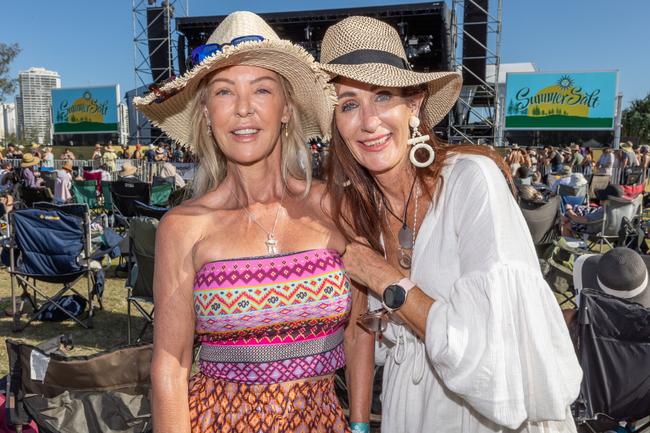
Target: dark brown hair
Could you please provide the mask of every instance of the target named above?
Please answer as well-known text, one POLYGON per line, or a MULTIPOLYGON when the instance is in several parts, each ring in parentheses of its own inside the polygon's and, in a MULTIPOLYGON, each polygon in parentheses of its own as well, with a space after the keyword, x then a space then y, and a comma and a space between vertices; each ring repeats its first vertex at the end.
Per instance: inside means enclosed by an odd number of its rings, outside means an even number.
MULTIPOLYGON (((342 138, 334 119, 332 123, 332 138, 330 144, 329 160, 327 166, 327 195, 331 201, 331 215, 338 229, 351 241, 354 236, 362 236, 368 240, 374 250, 384 252, 379 239, 385 224, 380 213, 381 192, 369 171, 358 163, 342 138)), ((438 140, 432 131, 430 143, 435 152, 435 161, 428 167, 414 169, 421 185, 425 186, 425 192, 434 203, 441 190, 441 173, 451 154, 466 154, 483 155, 494 161, 503 173, 512 189, 512 177, 508 168, 503 159, 497 152, 487 147, 474 145, 461 145, 451 146, 438 140)), ((422 107, 426 104, 426 91, 422 87, 402 89, 402 96, 410 96, 425 91, 425 96, 422 107)), ((425 132, 431 129, 422 120, 420 128, 425 132)))

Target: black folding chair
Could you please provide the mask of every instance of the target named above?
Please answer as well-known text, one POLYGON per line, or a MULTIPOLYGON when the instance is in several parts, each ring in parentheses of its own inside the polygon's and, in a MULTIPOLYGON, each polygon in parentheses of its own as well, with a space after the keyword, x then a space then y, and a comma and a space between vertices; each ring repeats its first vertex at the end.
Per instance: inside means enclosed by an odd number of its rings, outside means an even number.
POLYGON ((131 220, 129 228, 129 243, 130 247, 129 274, 126 281, 127 291, 127 307, 128 325, 127 334, 128 342, 131 343, 132 323, 132 307, 146 320, 135 341, 140 342, 145 332, 153 322, 154 309, 153 305, 153 278, 154 272, 155 238, 159 220, 148 217, 136 217, 131 220), (152 305, 147 308, 146 304, 152 305))
MULTIPOLYGON (((577 341, 578 355, 584 375, 579 396, 573 407, 574 417, 577 423, 582 425, 588 430, 594 432, 612 429, 622 423, 636 423, 650 415, 650 309, 638 304, 628 302, 622 299, 589 289, 584 289, 580 294, 580 304, 577 317, 578 323, 577 341)), ((650 430, 649 422, 628 431, 639 432, 650 430)))
POLYGON ((113 213, 116 220, 119 224, 128 229, 128 222, 130 218, 137 216, 136 210, 134 202, 139 201, 145 203, 149 203, 151 192, 151 184, 142 182, 133 182, 117 181, 111 183, 109 187, 110 189, 113 213))
POLYGON ((79 324, 87 328, 92 327, 93 305, 93 298, 96 298, 101 308, 101 294, 96 292, 94 274, 89 265, 89 258, 91 254, 90 239, 90 218, 87 206, 78 204, 58 206, 48 203, 35 203, 33 208, 12 211, 9 215, 9 269, 11 284, 13 319, 12 330, 21 331, 49 308, 53 307, 79 324), (70 300, 63 296, 68 292, 72 292, 88 305, 88 317, 83 321, 66 309, 65 302, 70 300), (60 284, 64 286, 52 296, 48 296, 43 289, 37 286, 37 282, 60 284), (29 303, 34 311, 23 325, 20 317, 25 303, 29 303), (87 296, 82 295, 74 286, 77 281, 85 277, 87 282, 87 296), (15 307, 20 296, 19 308, 15 307), (18 297, 17 293, 19 288, 22 292, 18 297))
POLYGON ((169 209, 170 208, 154 206, 143 203, 139 201, 135 201, 134 204, 136 211, 137 216, 154 218, 160 220, 169 209))
POLYGON ((20 202, 23 208, 28 208, 32 207, 34 203, 39 202, 51 202, 53 199, 53 195, 51 190, 45 187, 41 188, 34 188, 21 185, 19 188, 19 192, 20 202))

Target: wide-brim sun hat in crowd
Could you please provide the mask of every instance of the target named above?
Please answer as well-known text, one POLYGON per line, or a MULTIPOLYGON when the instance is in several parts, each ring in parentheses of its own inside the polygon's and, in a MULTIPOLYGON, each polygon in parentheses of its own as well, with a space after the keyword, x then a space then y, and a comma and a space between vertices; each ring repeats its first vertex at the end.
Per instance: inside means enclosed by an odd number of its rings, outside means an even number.
POLYGON ((396 29, 388 24, 373 18, 361 16, 351 16, 328 28, 322 41, 320 62, 321 68, 331 74, 332 78, 343 77, 375 86, 398 88, 412 87, 427 84, 429 95, 422 110, 424 120, 429 127, 434 127, 445 117, 458 99, 462 85, 461 75, 456 72, 435 72, 423 73, 413 71, 409 63, 400 37, 396 29))
POLYGON ((34 166, 40 163, 40 158, 37 157, 30 153, 25 153, 22 157, 21 165, 20 163, 21 168, 25 168, 29 167, 34 166))
POLYGON ((123 165, 121 169, 118 173, 118 177, 123 177, 135 175, 137 171, 137 168, 127 161, 123 165))
POLYGON ((290 122, 299 122, 307 139, 318 137, 328 140, 336 97, 333 86, 328 83, 329 76, 320 70, 313 57, 303 48, 287 40, 282 40, 262 18, 251 12, 239 11, 228 15, 219 25, 205 43, 223 45, 222 50, 210 55, 186 73, 144 97, 134 99, 135 106, 175 141, 183 145, 191 145, 192 104, 201 80, 214 71, 236 65, 256 66, 273 71, 286 79, 291 87, 290 91, 296 106, 290 122), (264 40, 251 40, 234 45, 230 45, 234 39, 254 36, 264 40))
POLYGON ((579 290, 586 288, 601 291, 610 295, 646 306, 650 306, 650 256, 639 254, 631 249, 623 247, 616 247, 604 254, 591 254, 580 257, 574 265, 574 286, 579 290))

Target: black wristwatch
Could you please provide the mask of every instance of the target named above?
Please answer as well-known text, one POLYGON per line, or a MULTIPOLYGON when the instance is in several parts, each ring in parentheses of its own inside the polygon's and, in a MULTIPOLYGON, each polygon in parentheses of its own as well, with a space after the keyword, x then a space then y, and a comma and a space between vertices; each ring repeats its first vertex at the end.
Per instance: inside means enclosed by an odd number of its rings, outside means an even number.
POLYGON ((386 287, 382 296, 382 304, 385 309, 390 312, 396 311, 403 306, 406 301, 409 292, 416 284, 407 278, 400 279, 401 280, 386 287))

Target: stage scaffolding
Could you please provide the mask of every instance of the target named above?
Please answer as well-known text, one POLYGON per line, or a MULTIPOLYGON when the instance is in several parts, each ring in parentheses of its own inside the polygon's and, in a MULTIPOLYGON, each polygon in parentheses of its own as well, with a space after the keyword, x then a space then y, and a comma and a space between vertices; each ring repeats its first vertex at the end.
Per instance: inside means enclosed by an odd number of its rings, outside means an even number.
MULTIPOLYGON (((135 95, 142 96, 150 91, 150 87, 160 83, 176 75, 180 68, 178 55, 180 46, 183 42, 179 40, 179 34, 176 30, 173 16, 189 16, 189 0, 132 0, 133 41, 134 47, 134 69, 135 95), (157 58, 156 62, 152 66, 152 58, 157 58)), ((138 111, 131 105, 129 108, 134 111, 129 116, 135 127, 130 129, 129 142, 145 143, 152 143, 165 136, 160 130, 152 126, 143 114, 138 111)))
POLYGON ((452 69, 468 74, 477 81, 478 85, 464 85, 459 99, 454 110, 450 113, 448 131, 448 140, 452 143, 488 143, 500 146, 503 140, 502 109, 500 94, 503 90, 498 85, 502 23, 502 6, 503 0, 489 0, 487 10, 483 8, 474 0, 452 0, 450 31, 450 39, 452 43, 452 69), (464 42, 470 40, 477 44, 486 51, 484 55, 463 58, 462 50, 464 42), (485 62, 487 70, 491 71, 489 65, 493 65, 494 75, 488 76, 478 73, 469 66, 465 65, 463 60, 479 60, 485 62), (485 18, 464 22, 464 9, 467 5, 477 8, 485 14, 485 18), (467 27, 473 25, 487 25, 487 36, 484 43, 468 32, 467 27))

